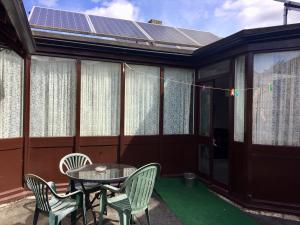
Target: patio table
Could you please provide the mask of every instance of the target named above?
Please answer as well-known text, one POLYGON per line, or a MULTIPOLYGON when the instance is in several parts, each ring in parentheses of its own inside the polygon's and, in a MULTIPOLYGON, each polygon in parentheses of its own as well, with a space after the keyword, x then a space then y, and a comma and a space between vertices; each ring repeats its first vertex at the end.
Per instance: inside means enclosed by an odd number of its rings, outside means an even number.
MULTIPOLYGON (((91 183, 96 184, 117 184, 123 182, 131 174, 136 171, 136 168, 132 166, 124 164, 106 163, 108 164, 102 163, 97 163, 91 164, 72 170, 67 170, 66 174, 69 178, 71 182, 71 191, 75 191, 75 182, 79 182, 81 184, 83 192, 87 193, 86 189, 86 185, 91 183)), ((103 190, 100 199, 100 213, 102 213, 106 210, 104 202, 106 201, 106 192, 107 191, 103 190)), ((89 198, 86 198, 87 209, 92 209, 92 202, 91 202, 89 198)), ((92 210, 94 219, 94 223, 96 224, 96 217, 94 211, 92 210)), ((100 186, 99 189, 100 191, 100 186)))

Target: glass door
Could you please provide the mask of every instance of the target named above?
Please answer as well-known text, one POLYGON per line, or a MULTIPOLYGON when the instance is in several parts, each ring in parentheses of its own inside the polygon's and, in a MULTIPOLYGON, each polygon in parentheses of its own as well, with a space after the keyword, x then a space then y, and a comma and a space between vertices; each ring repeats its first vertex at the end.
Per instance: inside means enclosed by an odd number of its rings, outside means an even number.
POLYGON ((199 94, 199 143, 198 147, 199 161, 199 170, 200 174, 216 183, 218 183, 222 186, 228 185, 228 163, 229 123, 229 80, 226 76, 221 78, 217 78, 208 82, 200 83, 199 94))
POLYGON ((214 79, 214 86, 215 88, 212 101, 213 102, 212 123, 212 179, 217 182, 221 184, 228 185, 228 163, 229 141, 229 102, 230 92, 228 91, 229 87, 229 79, 226 77, 222 78, 214 79))
POLYGON ((199 172, 206 177, 210 177, 211 175, 211 168, 212 170, 211 161, 211 128, 212 98, 212 92, 210 88, 211 87, 213 87, 213 82, 206 82, 204 83, 200 83, 201 88, 199 90, 199 126, 199 132, 200 144, 198 145, 199 167, 199 172))

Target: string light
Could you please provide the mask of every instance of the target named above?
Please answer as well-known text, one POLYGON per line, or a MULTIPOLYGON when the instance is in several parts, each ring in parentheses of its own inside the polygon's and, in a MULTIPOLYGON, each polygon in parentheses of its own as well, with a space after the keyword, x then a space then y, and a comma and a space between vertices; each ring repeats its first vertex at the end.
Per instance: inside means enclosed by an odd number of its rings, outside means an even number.
POLYGON ((230 96, 235 96, 235 91, 236 90, 232 89, 230 91, 230 96))
POLYGON ((269 82, 268 87, 269 92, 272 92, 273 88, 271 82, 270 84, 269 82))

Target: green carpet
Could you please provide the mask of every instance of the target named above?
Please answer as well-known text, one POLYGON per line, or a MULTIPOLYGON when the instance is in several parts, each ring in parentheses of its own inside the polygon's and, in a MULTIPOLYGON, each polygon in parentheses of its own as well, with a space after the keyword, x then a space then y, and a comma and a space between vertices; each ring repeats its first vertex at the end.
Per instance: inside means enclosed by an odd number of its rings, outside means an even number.
POLYGON ((186 187, 182 181, 182 179, 176 178, 162 178, 157 181, 155 188, 157 193, 161 196, 164 201, 184 225, 258 225, 257 222, 239 209, 226 202, 208 190, 203 184, 198 181, 194 187, 186 187))

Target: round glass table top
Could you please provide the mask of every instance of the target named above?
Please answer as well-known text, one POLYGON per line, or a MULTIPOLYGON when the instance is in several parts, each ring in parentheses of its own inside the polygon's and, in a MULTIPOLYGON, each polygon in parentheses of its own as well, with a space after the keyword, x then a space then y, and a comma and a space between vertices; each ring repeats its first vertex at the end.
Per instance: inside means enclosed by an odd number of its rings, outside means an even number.
POLYGON ((83 181, 99 183, 110 183, 123 181, 130 175, 137 170, 136 169, 136 168, 132 166, 123 164, 114 164, 110 163, 108 164, 100 163, 96 163, 94 164, 86 165, 82 167, 67 171, 66 174, 70 179, 79 181, 83 181))

